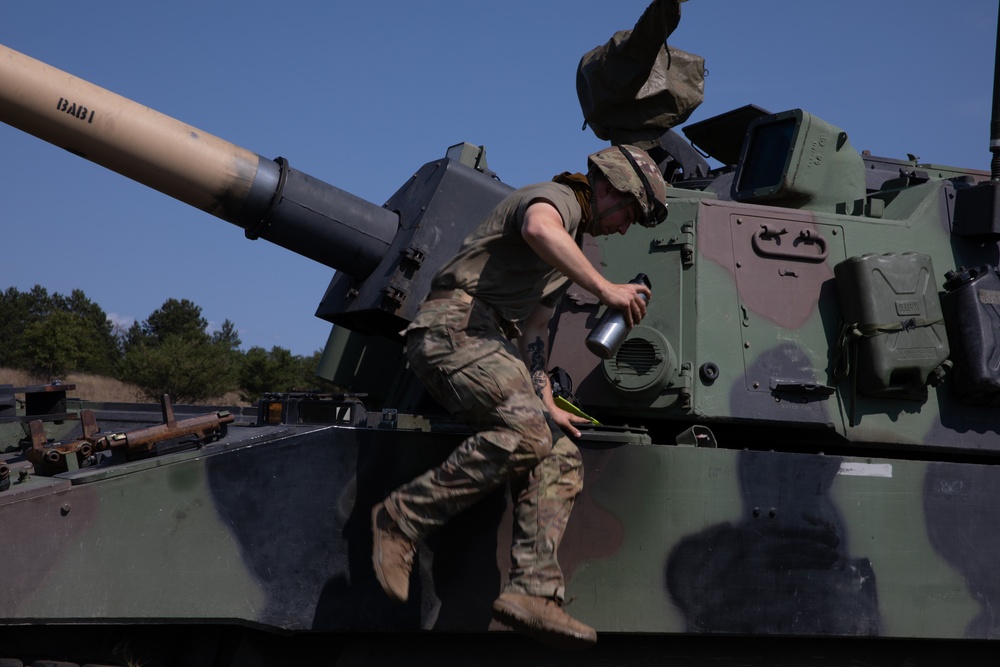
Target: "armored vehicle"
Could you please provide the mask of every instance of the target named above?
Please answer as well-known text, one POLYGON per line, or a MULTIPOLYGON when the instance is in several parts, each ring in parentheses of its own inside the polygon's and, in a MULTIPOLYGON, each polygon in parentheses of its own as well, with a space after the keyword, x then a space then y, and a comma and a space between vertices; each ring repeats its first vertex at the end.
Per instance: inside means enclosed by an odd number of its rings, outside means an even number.
MULTIPOLYGON (((647 316, 607 360, 592 355, 583 343, 604 309, 584 291, 570 288, 551 327, 553 373, 566 397, 599 420, 579 437, 587 478, 560 551, 572 613, 600 632, 596 648, 567 657, 506 631, 492 619, 490 606, 504 580, 510 536, 509 499, 501 493, 467 512, 421 546, 407 604, 395 605, 384 596, 371 569, 370 510, 388 491, 439 461, 463 438, 464 428, 436 406, 403 363, 399 334, 426 295, 432 275, 511 187, 488 169, 483 148, 461 143, 421 167, 381 206, 297 170, 289 160, 260 155, 0 46, 0 120, 241 227, 250 239, 263 239, 336 269, 316 314, 335 325, 318 372, 347 391, 267 394, 254 408, 90 403, 59 384, 0 388, 4 454, 0 460, 0 524, 4 531, 0 587, 0 658, 12 663, 54 659, 106 664, 247 665, 315 661, 338 665, 418 663, 453 664, 966 664, 988 660, 1000 631, 1000 436, 1000 200, 997 173, 873 155, 855 149, 846 131, 801 108, 774 113, 748 105, 684 126, 695 152, 670 129, 657 135, 651 150, 671 184, 667 219, 655 228, 585 243, 585 252, 611 281, 626 282, 641 268, 654 286, 647 316)), ((646 12, 674 12, 677 4, 657 1, 646 12)), ((1000 148, 996 103, 992 146, 1000 148)))

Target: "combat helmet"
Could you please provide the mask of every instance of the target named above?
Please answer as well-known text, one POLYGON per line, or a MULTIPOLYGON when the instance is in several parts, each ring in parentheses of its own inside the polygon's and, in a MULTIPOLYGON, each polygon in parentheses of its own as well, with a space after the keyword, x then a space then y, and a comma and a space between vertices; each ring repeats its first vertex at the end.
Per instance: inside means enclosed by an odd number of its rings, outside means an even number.
POLYGON ((631 194, 639 204, 644 216, 638 222, 645 227, 654 227, 666 217, 666 185, 656 164, 645 151, 634 146, 625 144, 604 149, 588 156, 588 164, 591 169, 596 169, 605 176, 613 188, 620 192, 631 194))

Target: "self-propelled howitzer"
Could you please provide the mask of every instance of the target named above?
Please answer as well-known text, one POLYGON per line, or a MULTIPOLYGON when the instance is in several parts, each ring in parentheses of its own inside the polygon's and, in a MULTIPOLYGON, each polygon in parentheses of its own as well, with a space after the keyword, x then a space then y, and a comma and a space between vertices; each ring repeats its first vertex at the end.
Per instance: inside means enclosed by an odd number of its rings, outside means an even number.
MULTIPOLYGON (((844 131, 801 109, 772 114, 750 106, 687 127, 690 140, 724 166, 713 169, 666 134, 652 151, 672 183, 667 220, 657 228, 584 244, 586 253, 608 278, 622 283, 643 270, 655 287, 647 316, 610 360, 592 356, 583 341, 603 310, 587 293, 571 287, 552 326, 554 378, 605 426, 586 429, 580 443, 587 479, 560 550, 574 615, 598 629, 596 651, 566 659, 498 631, 489 609, 506 573, 510 520, 502 493, 461 516, 421 547, 408 604, 394 607, 371 575, 368 511, 389 490, 443 458, 464 434, 425 394, 400 362, 398 332, 424 296, 431 274, 509 187, 494 179, 473 149, 426 164, 381 208, 160 115, 148 122, 167 134, 157 151, 135 157, 135 139, 87 138, 101 123, 104 96, 61 75, 30 105, 22 92, 1 97, 0 118, 239 225, 250 232, 339 269, 318 311, 345 332, 325 353, 324 373, 362 396, 268 395, 256 410, 238 410, 225 438, 210 443, 93 460, 47 475, 15 452, 5 455, 9 487, 0 492, 0 523, 9 533, 0 590, 0 619, 39 641, 63 638, 80 648, 124 636, 183 665, 174 633, 197 638, 221 663, 242 651, 298 656, 297 647, 323 645, 347 665, 375 659, 467 663, 473 644, 482 663, 721 662, 770 664, 818 655, 819 664, 971 661, 1000 634, 1000 576, 993 564, 1000 545, 996 350, 1000 224, 989 173, 858 153, 844 131)), ((3 62, 32 70, 19 78, 0 69, 0 89, 13 80, 38 91, 52 71, 4 50, 3 62)), ((124 432, 121 413, 92 405, 98 423, 124 432)), ((140 118, 149 111, 109 97, 125 117, 140 118)))

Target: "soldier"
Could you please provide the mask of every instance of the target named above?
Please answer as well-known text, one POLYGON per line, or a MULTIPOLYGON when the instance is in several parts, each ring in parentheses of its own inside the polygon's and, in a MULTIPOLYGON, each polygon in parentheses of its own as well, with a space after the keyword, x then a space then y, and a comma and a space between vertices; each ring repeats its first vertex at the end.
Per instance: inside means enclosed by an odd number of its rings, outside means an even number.
POLYGON ((556 554, 576 496, 582 488, 582 462, 578 448, 565 434, 580 437, 575 424, 586 421, 555 406, 546 369, 549 319, 571 280, 611 307, 622 310, 630 327, 643 319, 650 290, 643 285, 610 283, 587 261, 580 248, 583 232, 593 235, 624 234, 633 222, 652 227, 666 216, 666 186, 655 164, 644 151, 632 146, 615 146, 588 156, 589 175, 562 173, 549 182, 524 187, 506 197, 464 243, 460 251, 434 278, 429 296, 406 331, 407 355, 411 366, 440 404, 476 431, 441 464, 394 491, 372 511, 374 541, 373 564, 379 582, 391 599, 406 602, 416 543, 468 507, 508 482, 514 503, 514 526, 509 583, 493 605, 494 617, 509 626, 559 645, 587 645, 596 642, 596 631, 562 610, 565 586, 556 554))

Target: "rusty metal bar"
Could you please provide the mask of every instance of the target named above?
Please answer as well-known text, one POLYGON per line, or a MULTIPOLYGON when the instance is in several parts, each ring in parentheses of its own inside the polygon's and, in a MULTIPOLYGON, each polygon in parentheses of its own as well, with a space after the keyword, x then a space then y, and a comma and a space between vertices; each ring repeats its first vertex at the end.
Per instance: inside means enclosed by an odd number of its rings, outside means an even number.
POLYGON ((235 417, 227 411, 218 411, 177 421, 168 395, 163 395, 162 404, 164 423, 130 431, 101 435, 92 410, 82 410, 80 417, 83 427, 82 439, 65 442, 48 442, 42 420, 33 420, 28 424, 32 445, 26 452, 27 459, 44 470, 76 468, 96 452, 119 448, 126 452, 126 456, 151 452, 157 443, 195 435, 200 444, 226 436, 226 425, 234 421, 235 417))

